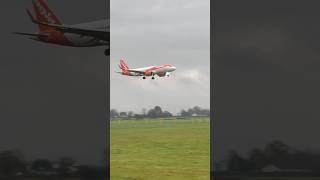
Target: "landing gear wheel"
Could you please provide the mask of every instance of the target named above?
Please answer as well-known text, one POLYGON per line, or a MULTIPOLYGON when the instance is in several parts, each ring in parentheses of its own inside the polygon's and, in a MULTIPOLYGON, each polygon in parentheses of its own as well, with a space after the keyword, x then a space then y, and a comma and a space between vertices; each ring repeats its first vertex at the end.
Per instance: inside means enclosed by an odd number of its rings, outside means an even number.
POLYGON ((110 49, 105 49, 104 53, 106 57, 107 56, 110 56, 110 49))
POLYGON ((156 77, 152 77, 153 81, 155 78, 156 77))
POLYGON ((146 77, 143 77, 143 79, 146 79, 146 77))

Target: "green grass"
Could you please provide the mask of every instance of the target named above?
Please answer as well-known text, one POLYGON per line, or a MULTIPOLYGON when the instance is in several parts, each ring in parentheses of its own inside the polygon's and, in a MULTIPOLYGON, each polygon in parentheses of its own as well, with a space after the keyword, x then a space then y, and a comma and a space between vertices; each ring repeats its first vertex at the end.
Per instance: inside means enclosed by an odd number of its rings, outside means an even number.
POLYGON ((111 121, 111 128, 111 180, 208 180, 210 176, 210 125, 208 117, 199 119, 195 119, 178 120, 174 119, 170 120, 142 120, 138 121, 134 120, 126 121, 122 120, 111 121))
POLYGON ((246 180, 320 180, 320 178, 318 177, 280 177, 282 178, 278 177, 261 177, 259 178, 246 178, 246 180))

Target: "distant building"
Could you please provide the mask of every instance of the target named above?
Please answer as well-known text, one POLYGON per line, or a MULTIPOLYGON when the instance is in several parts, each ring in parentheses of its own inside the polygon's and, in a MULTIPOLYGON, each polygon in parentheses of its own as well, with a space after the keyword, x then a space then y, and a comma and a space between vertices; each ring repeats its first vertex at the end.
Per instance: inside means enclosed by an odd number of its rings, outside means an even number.
POLYGON ((190 116, 195 117, 208 117, 208 115, 201 114, 197 114, 195 113, 190 116))
POLYGON ((295 172, 293 173, 305 172, 309 172, 309 170, 299 169, 292 169, 284 168, 280 168, 272 164, 271 164, 269 165, 268 165, 261 169, 261 172, 270 173, 278 173, 276 172, 283 173, 287 173, 291 172, 291 173, 295 172))
POLYGON ((282 170, 276 166, 274 165, 268 165, 261 169, 262 172, 272 173, 270 172, 281 172, 282 170))

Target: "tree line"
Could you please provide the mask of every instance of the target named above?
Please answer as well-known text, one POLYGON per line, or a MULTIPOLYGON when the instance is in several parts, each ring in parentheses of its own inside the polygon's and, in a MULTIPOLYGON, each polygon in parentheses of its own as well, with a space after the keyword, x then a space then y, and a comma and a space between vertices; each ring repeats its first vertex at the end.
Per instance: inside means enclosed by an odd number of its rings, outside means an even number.
POLYGON ((87 178, 106 177, 106 170, 107 168, 103 166, 99 166, 75 165, 76 161, 74 159, 67 157, 63 157, 58 160, 54 162, 47 159, 36 159, 30 162, 26 161, 22 152, 18 150, 8 150, 6 151, 0 152, 0 179, 4 178, 19 177, 66 177, 87 178))
MULTIPOLYGON (((280 141, 273 141, 265 146, 264 148, 255 148, 250 151, 245 157, 241 155, 235 151, 230 151, 228 157, 226 161, 226 167, 227 171, 232 172, 257 172, 261 171, 268 166, 272 166, 280 169, 281 170, 288 171, 315 172, 320 172, 320 153, 307 150, 301 150, 291 147, 284 143, 280 141)), ((219 163, 216 164, 218 167, 219 163)))
MULTIPOLYGON (((123 111, 119 112, 119 111, 115 109, 111 109, 110 112, 110 118, 125 118, 129 119, 134 118, 134 119, 153 118, 169 118, 175 116, 171 112, 164 110, 159 106, 155 106, 155 107, 148 110, 144 109, 142 109, 142 113, 135 113, 132 111, 127 112, 123 111)), ((182 109, 176 116, 184 117, 199 116, 210 116, 210 110, 208 109, 204 109, 198 106, 195 106, 195 107, 187 109, 187 110, 182 109)))

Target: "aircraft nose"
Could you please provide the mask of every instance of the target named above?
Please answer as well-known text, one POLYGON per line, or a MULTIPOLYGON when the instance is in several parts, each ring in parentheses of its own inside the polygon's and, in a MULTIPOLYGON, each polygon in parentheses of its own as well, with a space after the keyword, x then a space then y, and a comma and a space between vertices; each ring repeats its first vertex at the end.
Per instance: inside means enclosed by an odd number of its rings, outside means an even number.
POLYGON ((172 70, 175 71, 176 69, 176 67, 172 66, 172 70))

